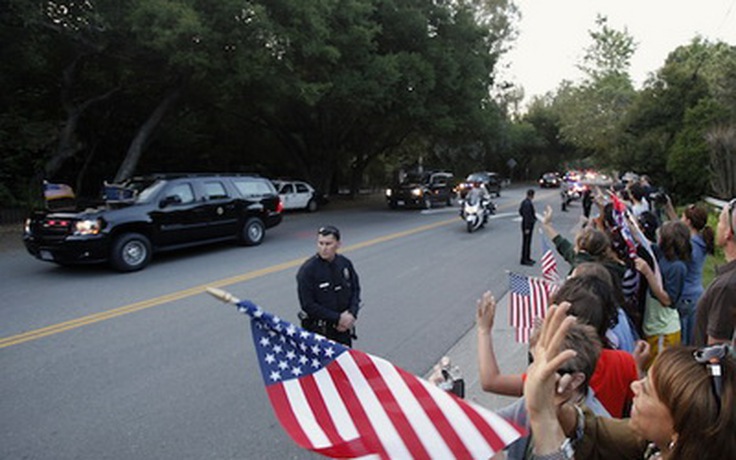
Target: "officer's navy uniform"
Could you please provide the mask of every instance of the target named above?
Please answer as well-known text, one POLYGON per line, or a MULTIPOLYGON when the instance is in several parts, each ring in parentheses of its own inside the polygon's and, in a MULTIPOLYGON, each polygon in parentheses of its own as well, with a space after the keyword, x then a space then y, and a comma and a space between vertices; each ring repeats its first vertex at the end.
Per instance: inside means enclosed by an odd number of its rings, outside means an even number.
POLYGON ((360 288, 358 276, 350 260, 340 254, 336 254, 334 260, 329 262, 316 255, 308 259, 300 268, 297 274, 298 295, 302 310, 308 315, 308 320, 303 323, 304 327, 314 332, 320 333, 337 342, 350 346, 352 342, 353 331, 339 332, 336 328, 341 312, 349 310, 356 319, 360 305, 360 288))
POLYGON ((523 239, 522 245, 521 264, 533 264, 533 260, 530 258, 532 234, 536 219, 535 210, 531 199, 527 196, 522 202, 519 209, 519 213, 522 218, 521 224, 523 239))

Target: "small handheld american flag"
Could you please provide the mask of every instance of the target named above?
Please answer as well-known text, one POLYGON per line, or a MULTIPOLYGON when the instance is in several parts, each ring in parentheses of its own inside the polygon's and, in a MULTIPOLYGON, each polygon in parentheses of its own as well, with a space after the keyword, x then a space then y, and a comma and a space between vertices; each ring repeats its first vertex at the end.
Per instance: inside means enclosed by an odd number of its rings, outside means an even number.
POLYGON ((541 241, 543 253, 542 251, 541 264, 543 278, 554 283, 558 282, 560 278, 557 264, 551 244, 546 236, 542 235, 541 241))
POLYGON ((510 288, 509 313, 510 325, 516 329, 516 341, 520 343, 527 343, 533 329, 535 318, 544 318, 549 306, 549 300, 555 289, 554 285, 546 280, 516 273, 509 272, 509 284, 510 288))

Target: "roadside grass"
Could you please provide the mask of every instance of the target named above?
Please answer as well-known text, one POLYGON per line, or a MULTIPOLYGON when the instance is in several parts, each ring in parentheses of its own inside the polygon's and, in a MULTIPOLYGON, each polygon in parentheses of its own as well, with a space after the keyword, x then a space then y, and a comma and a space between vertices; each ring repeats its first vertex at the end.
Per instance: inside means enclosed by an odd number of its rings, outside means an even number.
MULTIPOLYGON (((703 270, 703 281, 704 287, 707 287, 711 282, 715 276, 715 268, 726 263, 725 257, 721 248, 716 246, 714 255, 709 255, 706 259, 703 270)), ((713 230, 715 233, 719 217, 719 211, 715 211, 709 207, 708 224, 713 230)))

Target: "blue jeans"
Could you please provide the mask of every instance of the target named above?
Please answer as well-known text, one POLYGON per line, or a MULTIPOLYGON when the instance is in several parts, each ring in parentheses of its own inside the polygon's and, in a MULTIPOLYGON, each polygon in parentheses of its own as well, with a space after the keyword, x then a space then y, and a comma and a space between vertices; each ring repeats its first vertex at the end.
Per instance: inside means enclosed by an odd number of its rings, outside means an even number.
POLYGON ((692 345, 693 341, 693 335, 695 320, 695 312, 697 303, 697 299, 680 299, 675 305, 680 317, 682 340, 682 345, 692 345))

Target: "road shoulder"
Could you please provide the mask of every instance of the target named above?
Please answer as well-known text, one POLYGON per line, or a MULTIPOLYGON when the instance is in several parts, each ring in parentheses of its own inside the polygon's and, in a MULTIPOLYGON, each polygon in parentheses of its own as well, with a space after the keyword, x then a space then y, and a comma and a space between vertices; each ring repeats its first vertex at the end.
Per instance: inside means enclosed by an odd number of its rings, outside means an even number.
MULTIPOLYGON (((498 395, 484 391, 480 385, 478 369, 477 338, 474 324, 445 355, 449 357, 452 364, 458 366, 465 382, 465 399, 476 403, 489 409, 496 410, 514 402, 517 398, 498 395)), ((508 314, 508 292, 499 301, 493 331, 493 343, 499 368, 503 374, 522 374, 526 369, 528 360, 527 345, 516 342, 514 329, 509 325, 508 314)), ((424 377, 429 377, 431 371, 424 377)))

